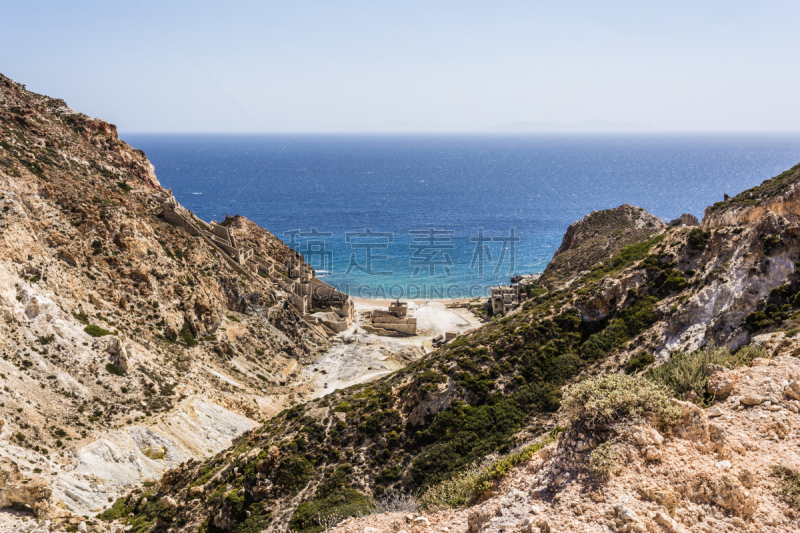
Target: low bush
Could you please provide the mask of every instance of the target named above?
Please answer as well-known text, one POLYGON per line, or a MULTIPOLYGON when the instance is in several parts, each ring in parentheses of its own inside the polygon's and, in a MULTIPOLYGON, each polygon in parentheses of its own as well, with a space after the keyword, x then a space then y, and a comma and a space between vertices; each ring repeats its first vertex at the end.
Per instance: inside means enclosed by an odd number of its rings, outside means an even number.
POLYGON ((193 347, 198 345, 198 342, 195 338, 188 324, 185 321, 179 334, 180 338, 187 347, 193 347))
POLYGON ((449 508, 459 507, 471 504, 492 489, 495 483, 506 476, 510 470, 528 460, 537 452, 555 440, 563 428, 557 428, 544 439, 538 443, 526 446, 496 461, 481 465, 474 464, 452 478, 441 482, 427 489, 419 499, 419 506, 429 512, 449 508))
POLYGON ((274 481, 276 486, 293 495, 305 487, 311 478, 313 470, 313 466, 305 457, 294 454, 284 458, 278 466, 275 475, 274 481))
POLYGON ((707 246, 710 237, 710 233, 699 228, 695 228, 690 231, 687 240, 687 242, 690 248, 698 250, 703 249, 707 246))
POLYGON ((762 241, 764 253, 768 255, 773 251, 785 245, 779 235, 769 235, 762 241))
POLYGON ((106 370, 111 374, 119 376, 123 376, 124 375, 124 371, 118 366, 110 362, 105 365, 106 370))
POLYGON ((630 358, 626 365, 626 372, 629 374, 637 373, 655 361, 655 356, 647 352, 643 351, 630 358))
POLYGON ((612 446, 608 441, 600 444, 590 453, 588 467, 591 472, 599 477, 604 478, 608 477, 613 471, 616 465, 617 453, 613 450, 612 446))
POLYGON ((93 337, 100 337, 108 335, 111 335, 111 332, 106 330, 99 326, 92 324, 88 324, 84 329, 85 332, 93 337))
POLYGON ((349 477, 352 473, 352 467, 348 464, 341 464, 328 472, 323 481, 317 489, 313 500, 305 502, 299 505, 291 518, 290 525, 292 530, 307 533, 319 533, 328 529, 349 517, 359 517, 371 513, 374 508, 374 503, 370 497, 354 489, 349 481, 349 477))
POLYGON ((566 391, 562 400, 562 406, 569 419, 576 423, 590 427, 609 424, 626 419, 633 419, 641 417, 647 412, 652 412, 663 426, 669 426, 676 423, 681 413, 680 407, 673 405, 670 400, 669 389, 661 384, 644 378, 618 374, 607 374, 575 384, 566 391))
POLYGON ((780 478, 780 488, 781 494, 787 501, 790 506, 795 509, 800 509, 800 473, 783 465, 775 465, 772 468, 774 474, 780 478))
POLYGON ((763 357, 763 350, 749 346, 745 346, 733 353, 727 348, 710 345, 690 353, 678 352, 673 352, 668 361, 648 371, 645 376, 653 381, 671 389, 675 395, 680 396, 689 391, 694 391, 700 399, 706 397, 706 386, 708 379, 707 369, 711 364, 733 369, 747 364, 757 357, 763 357))

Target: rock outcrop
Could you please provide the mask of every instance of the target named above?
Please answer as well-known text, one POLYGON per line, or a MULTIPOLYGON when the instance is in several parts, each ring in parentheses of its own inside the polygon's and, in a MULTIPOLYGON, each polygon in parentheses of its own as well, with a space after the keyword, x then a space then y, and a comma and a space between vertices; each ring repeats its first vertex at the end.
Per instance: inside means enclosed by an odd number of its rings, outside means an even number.
POLYGON ((3 457, 0 460, 0 508, 17 507, 31 509, 36 516, 42 518, 46 516, 50 506, 50 498, 52 494, 52 490, 48 483, 39 475, 29 479, 24 478, 20 472, 19 468, 8 459, 3 457))
POLYGON ((695 215, 689 214, 684 213, 679 217, 670 221, 668 226, 699 226, 699 221, 695 215))
POLYGON ((610 258, 627 245, 642 241, 661 232, 665 226, 663 221, 642 208, 626 204, 616 208, 600 211, 595 211, 569 226, 559 247, 538 282, 547 287, 557 287, 570 280, 581 272, 601 261, 610 258))

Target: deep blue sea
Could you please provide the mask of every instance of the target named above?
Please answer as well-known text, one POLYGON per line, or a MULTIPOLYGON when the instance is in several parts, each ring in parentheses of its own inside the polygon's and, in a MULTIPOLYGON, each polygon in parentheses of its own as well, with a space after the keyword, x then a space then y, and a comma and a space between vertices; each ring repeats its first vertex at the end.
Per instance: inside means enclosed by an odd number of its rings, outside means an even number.
POLYGON ((223 220, 226 214, 246 216, 303 252, 324 280, 355 296, 378 298, 448 298, 484 294, 489 286, 508 283, 510 275, 542 271, 560 243, 567 226, 590 212, 629 203, 643 207, 666 221, 687 212, 701 217, 706 206, 782 172, 800 161, 800 134, 674 135, 341 135, 241 135, 129 134, 122 137, 133 146, 145 150, 163 186, 172 188, 179 202, 204 220, 223 220))

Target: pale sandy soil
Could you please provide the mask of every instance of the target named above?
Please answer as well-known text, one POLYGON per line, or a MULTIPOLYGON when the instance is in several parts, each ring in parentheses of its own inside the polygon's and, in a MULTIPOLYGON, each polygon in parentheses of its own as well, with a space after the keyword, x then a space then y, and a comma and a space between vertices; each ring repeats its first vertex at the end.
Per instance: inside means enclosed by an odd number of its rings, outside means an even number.
POLYGON ((334 390, 373 380, 399 369, 433 349, 432 338, 449 331, 466 332, 478 327, 482 322, 466 308, 449 308, 448 306, 469 301, 461 300, 409 301, 409 316, 417 319, 419 335, 412 337, 383 337, 367 333, 361 326, 363 322, 363 314, 374 309, 388 309, 390 300, 372 300, 354 299, 356 314, 352 327, 341 333, 334 339, 333 346, 305 369, 298 384, 312 384, 315 390, 313 397, 323 396, 334 390))
POLYGON ((38 528, 38 522, 32 513, 10 508, 0 509, 0 533, 28 533, 38 528))

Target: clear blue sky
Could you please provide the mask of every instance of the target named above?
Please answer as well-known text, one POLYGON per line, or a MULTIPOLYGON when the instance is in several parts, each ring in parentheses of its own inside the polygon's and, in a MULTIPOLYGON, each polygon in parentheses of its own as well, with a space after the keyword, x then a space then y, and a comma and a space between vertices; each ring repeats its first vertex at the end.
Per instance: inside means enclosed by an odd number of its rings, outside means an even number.
POLYGON ((655 131, 800 131, 800 32, 800 1, 566 1, 562 2, 438 0, 366 1, 105 1, 75 2, 28 0, 3 4, 0 38, 0 71, 34 91, 65 99, 72 108, 116 123, 122 132, 391 131, 469 131, 518 121, 570 124, 592 121, 639 125, 655 131))

